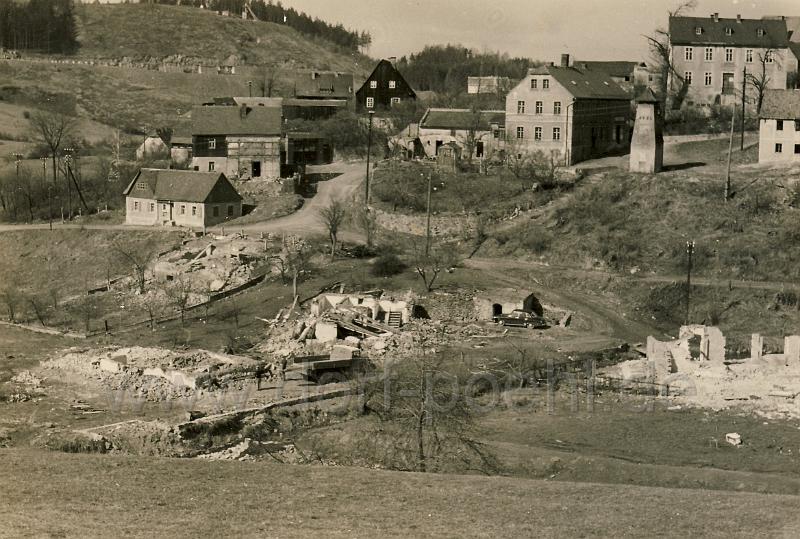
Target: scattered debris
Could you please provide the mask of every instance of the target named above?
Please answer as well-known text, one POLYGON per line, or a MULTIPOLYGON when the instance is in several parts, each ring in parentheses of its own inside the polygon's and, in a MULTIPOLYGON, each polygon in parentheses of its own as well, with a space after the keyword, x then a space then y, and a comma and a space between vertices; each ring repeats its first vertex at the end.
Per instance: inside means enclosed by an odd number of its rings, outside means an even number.
POLYGON ((726 442, 732 445, 737 446, 741 445, 742 442, 740 434, 736 433, 726 433, 725 438, 726 442))

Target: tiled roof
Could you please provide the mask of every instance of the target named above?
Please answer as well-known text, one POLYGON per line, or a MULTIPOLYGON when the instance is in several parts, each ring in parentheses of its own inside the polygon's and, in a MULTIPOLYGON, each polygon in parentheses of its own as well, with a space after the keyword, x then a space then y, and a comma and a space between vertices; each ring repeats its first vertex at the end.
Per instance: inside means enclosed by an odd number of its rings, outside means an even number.
POLYGON ((639 63, 634 61, 582 61, 576 60, 573 65, 580 67, 585 66, 589 69, 602 71, 613 77, 619 77, 632 76, 634 70, 639 63))
POLYGON ((800 43, 796 42, 789 43, 789 47, 791 51, 799 62, 800 60, 800 43))
POLYGON ((736 19, 705 17, 670 17, 669 22, 670 41, 674 45, 693 45, 716 44, 744 47, 746 46, 764 48, 785 48, 788 44, 788 35, 786 22, 780 19, 776 20, 756 19, 736 19), (759 30, 763 30, 765 35, 759 36, 759 30), (726 34, 726 29, 730 29, 730 35, 726 34), (698 27, 701 33, 697 34, 698 27))
POLYGON ((137 174, 122 194, 159 200, 205 203, 221 203, 242 201, 242 198, 223 174, 218 172, 202 172, 183 170, 170 170, 143 168, 137 174), (141 189, 133 187, 143 183, 146 187, 141 189))
POLYGON ((629 100, 630 96, 604 71, 588 68, 552 66, 547 66, 547 72, 570 93, 577 99, 618 99, 629 100))
POLYGON ((192 111, 192 135, 246 135, 277 136, 281 135, 282 119, 282 108, 273 106, 195 106, 192 111))
POLYGON ((283 101, 283 106, 288 107, 292 106, 297 107, 327 107, 342 108, 347 107, 348 103, 345 99, 313 99, 285 98, 283 101))
MULTIPOLYGON (((432 108, 427 110, 420 123, 420 128, 435 129, 446 129, 467 130, 474 127, 476 120, 474 112, 469 109, 452 109, 432 108)), ((477 130, 486 131, 490 129, 492 124, 496 124, 501 128, 505 126, 505 111, 481 111, 477 126, 477 130)))
POLYGON ((800 119, 800 90, 766 90, 760 114, 760 118, 765 119, 785 119, 787 120, 800 119))
POLYGON ((353 89, 354 85, 353 74, 349 73, 331 72, 321 72, 315 71, 299 73, 295 79, 295 96, 301 98, 340 98, 347 99, 353 97, 353 89))

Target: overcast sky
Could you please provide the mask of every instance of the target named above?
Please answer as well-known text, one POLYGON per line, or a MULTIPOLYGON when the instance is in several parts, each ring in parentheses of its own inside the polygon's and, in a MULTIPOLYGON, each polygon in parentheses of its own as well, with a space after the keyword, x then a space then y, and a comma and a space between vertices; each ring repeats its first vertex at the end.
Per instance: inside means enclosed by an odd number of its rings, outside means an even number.
MULTIPOLYGON (((588 60, 647 60, 647 47, 642 35, 667 24, 667 11, 679 4, 678 0, 374 0, 283 0, 283 4, 330 22, 340 22, 349 28, 369 31, 374 39, 369 54, 375 57, 403 56, 420 50, 427 44, 459 43, 473 48, 494 50, 545 61, 557 61, 561 52, 569 52, 573 57, 588 60)), ((693 16, 707 16, 718 11, 721 17, 735 17, 738 13, 747 18, 759 18, 763 15, 800 15, 800 0, 700 0, 693 16)))

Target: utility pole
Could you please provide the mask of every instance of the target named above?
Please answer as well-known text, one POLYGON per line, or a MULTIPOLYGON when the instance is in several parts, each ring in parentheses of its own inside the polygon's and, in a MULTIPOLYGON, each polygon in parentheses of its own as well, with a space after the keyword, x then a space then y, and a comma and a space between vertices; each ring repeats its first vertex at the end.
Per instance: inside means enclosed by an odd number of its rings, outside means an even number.
POLYGON ((372 130, 374 111, 370 110, 369 113, 368 141, 366 168, 365 193, 365 208, 368 208, 369 204, 370 188, 370 162, 371 152, 372 130))
POLYGON ((426 241, 425 252, 426 258, 429 254, 431 243, 431 206, 432 184, 432 173, 428 174, 427 190, 426 227, 426 241))
POLYGON ((18 196, 17 198, 16 191, 21 190, 20 183, 19 173, 21 158, 22 160, 23 155, 19 153, 11 153, 15 160, 15 169, 16 183, 14 191, 14 195, 13 199, 14 205, 14 217, 16 221, 17 210, 16 209, 18 196))
POLYGON ((686 300, 685 325, 688 325, 690 321, 690 304, 691 282, 691 277, 693 257, 695 246, 695 242, 692 240, 686 242, 686 246, 688 258, 687 273, 686 300))
POLYGON ((746 92, 747 71, 745 66, 743 69, 742 91, 741 112, 741 123, 740 130, 741 134, 740 139, 740 150, 744 152, 744 143, 745 121, 746 92))
POLYGON ((247 80, 248 88, 249 97, 252 97, 252 85, 253 81, 251 80, 247 80))
POLYGON ((736 112, 735 103, 732 105, 731 122, 731 128, 729 142, 729 146, 727 162, 726 179, 725 183, 724 200, 728 201, 731 194, 731 181, 730 177, 731 165, 732 151, 735 121, 736 112))
POLYGON ((40 159, 42 163, 42 179, 43 185, 47 185, 48 195, 48 215, 49 227, 52 231, 52 203, 51 186, 46 183, 46 177, 47 157, 41 157, 40 159))
POLYGON ((67 183, 68 199, 68 220, 72 222, 72 215, 71 192, 71 186, 69 174, 69 165, 71 157, 72 148, 64 148, 63 150, 65 154, 64 161, 67 169, 64 175, 67 183))

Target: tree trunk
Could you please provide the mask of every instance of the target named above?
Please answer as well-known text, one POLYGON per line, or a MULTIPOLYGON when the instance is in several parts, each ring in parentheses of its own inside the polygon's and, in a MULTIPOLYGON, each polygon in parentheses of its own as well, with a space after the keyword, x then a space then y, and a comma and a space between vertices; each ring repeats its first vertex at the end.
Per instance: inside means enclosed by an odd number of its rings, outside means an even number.
POLYGON ((426 472, 426 466, 424 448, 424 422, 426 418, 425 400, 426 398, 425 373, 423 370, 420 391, 421 403, 420 408, 420 412, 417 427, 417 443, 418 447, 417 452, 418 468, 420 472, 426 472))

